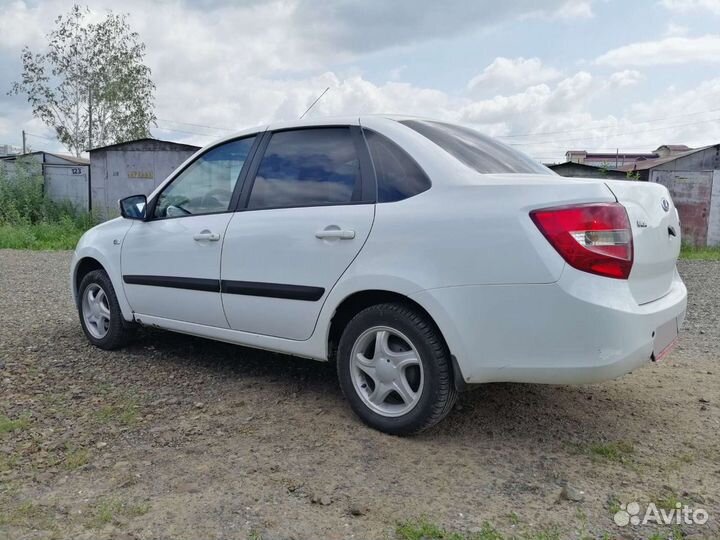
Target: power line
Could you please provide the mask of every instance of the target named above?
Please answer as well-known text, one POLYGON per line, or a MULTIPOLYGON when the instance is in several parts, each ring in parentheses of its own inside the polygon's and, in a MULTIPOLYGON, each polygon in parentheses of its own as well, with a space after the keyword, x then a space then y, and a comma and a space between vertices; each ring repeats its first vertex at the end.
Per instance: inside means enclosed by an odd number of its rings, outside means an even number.
POLYGON ((28 132, 25 132, 26 134, 31 136, 48 140, 56 141, 58 140, 57 137, 49 137, 32 133, 28 132))
POLYGON ((173 128, 166 128, 161 126, 157 126, 153 129, 158 129, 163 131, 170 132, 188 134, 195 135, 199 135, 210 138, 218 136, 215 134, 211 134, 185 130, 181 130, 173 128))
POLYGON ((159 121, 190 126, 194 127, 198 127, 226 131, 238 131, 235 129, 223 127, 206 125, 186 122, 177 121, 166 119, 158 118, 159 121))
MULTIPOLYGON (((606 125, 592 126, 585 128, 580 128, 568 130, 553 131, 517 134, 497 136, 500 138, 511 138, 541 135, 545 135, 569 133, 580 131, 588 131, 592 129, 602 129, 616 127, 616 124, 604 124, 606 125)), ((639 124, 652 123, 669 119, 674 118, 691 116, 701 114, 716 112, 720 111, 720 108, 702 111, 698 111, 693 113, 688 113, 655 118, 643 121, 636 121, 632 124, 639 124)))
POLYGON ((712 119, 687 123, 665 126, 637 131, 633 131, 599 135, 595 135, 586 137, 567 139, 556 139, 545 141, 528 142, 518 143, 508 143, 512 146, 531 146, 552 145, 552 143, 586 141, 604 137, 606 138, 640 134, 670 129, 720 121, 720 117, 712 119))

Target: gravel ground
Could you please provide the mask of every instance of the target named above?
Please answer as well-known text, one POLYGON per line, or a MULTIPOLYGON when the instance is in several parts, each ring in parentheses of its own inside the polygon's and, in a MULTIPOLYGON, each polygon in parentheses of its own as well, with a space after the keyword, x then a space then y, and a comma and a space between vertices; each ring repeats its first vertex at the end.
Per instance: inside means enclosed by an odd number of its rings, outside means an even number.
POLYGON ((87 345, 67 290, 68 252, 0 251, 0 538, 146 539, 323 538, 400 538, 423 519, 453 531, 485 538, 490 525, 506 537, 553 538, 647 538, 659 531, 659 537, 720 538, 720 365, 720 262, 682 261, 679 268, 690 290, 689 312, 679 347, 665 360, 616 381, 583 387, 495 384, 462 395, 456 409, 439 427, 419 437, 400 439, 367 429, 353 416, 342 397, 330 365, 162 332, 143 332, 134 344, 118 352, 105 352, 87 345), (711 519, 704 525, 661 526, 616 527, 611 518, 621 503, 635 501, 670 506, 677 500, 708 510, 711 519))

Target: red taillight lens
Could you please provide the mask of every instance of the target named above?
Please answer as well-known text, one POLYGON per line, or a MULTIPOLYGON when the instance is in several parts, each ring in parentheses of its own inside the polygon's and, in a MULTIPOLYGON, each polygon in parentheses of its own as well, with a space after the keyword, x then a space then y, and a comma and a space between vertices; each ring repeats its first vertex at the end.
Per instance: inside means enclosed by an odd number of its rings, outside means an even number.
POLYGON ((530 213, 531 218, 542 233, 568 264, 580 270, 612 278, 628 279, 633 263, 633 251, 632 234, 627 212, 620 203, 597 203, 535 210, 530 213))

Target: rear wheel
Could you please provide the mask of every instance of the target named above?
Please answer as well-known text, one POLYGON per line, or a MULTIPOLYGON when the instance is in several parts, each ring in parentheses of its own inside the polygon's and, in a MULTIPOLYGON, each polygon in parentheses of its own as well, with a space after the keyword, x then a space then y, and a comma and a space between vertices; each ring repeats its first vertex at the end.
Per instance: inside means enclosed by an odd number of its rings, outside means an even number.
POLYGON ((104 270, 95 270, 87 274, 82 280, 78 292, 78 307, 81 324, 87 338, 94 345, 103 349, 116 349, 126 344, 133 334, 133 328, 123 318, 111 280, 104 270))
POLYGON ((353 410, 365 423, 378 430, 397 435, 407 435, 422 431, 434 425, 446 416, 456 399, 456 392, 453 385, 450 357, 444 342, 434 324, 416 310, 398 303, 389 303, 369 307, 357 314, 346 327, 340 340, 337 357, 340 385, 353 410))

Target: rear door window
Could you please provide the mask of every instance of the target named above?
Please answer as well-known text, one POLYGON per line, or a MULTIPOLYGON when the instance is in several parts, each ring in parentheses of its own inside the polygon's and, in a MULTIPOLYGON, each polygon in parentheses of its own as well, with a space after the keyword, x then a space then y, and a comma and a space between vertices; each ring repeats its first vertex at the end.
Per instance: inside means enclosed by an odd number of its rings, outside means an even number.
POLYGON ((361 200, 360 164, 351 132, 348 127, 331 127, 294 130, 277 132, 272 135, 258 169, 248 202, 248 208, 254 209, 343 204, 361 200))

